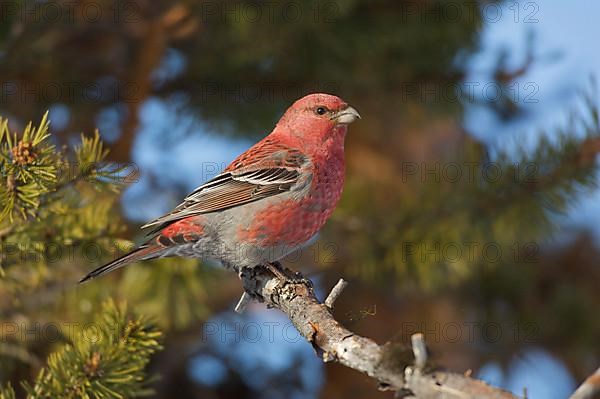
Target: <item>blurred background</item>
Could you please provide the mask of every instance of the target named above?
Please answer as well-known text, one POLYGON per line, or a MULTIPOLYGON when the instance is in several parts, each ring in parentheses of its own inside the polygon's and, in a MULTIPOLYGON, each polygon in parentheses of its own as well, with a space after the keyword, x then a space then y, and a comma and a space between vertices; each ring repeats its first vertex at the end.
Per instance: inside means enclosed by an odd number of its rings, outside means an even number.
MULTIPOLYGON (((600 195, 597 172, 600 139, 596 77, 600 69, 600 54, 595 51, 600 3, 547 1, 325 0, 314 1, 90 0, 7 0, 0 3, 0 115, 10 119, 11 130, 21 130, 30 119, 37 123, 47 109, 56 145, 67 145, 98 128, 114 162, 128 166, 126 189, 102 212, 126 228, 111 231, 117 240, 142 241, 138 226, 177 205, 184 195, 222 170, 232 159, 269 132, 291 102, 312 91, 338 94, 359 110, 364 119, 352 125, 347 140, 347 184, 340 205, 316 242, 283 263, 311 277, 321 298, 342 275, 351 284, 336 305, 335 316, 352 330, 378 340, 408 343, 411 333, 423 331, 436 363, 459 372, 471 370, 474 376, 534 399, 564 398, 600 364, 600 195)), ((157 398, 384 398, 369 378, 334 364, 324 365, 279 312, 253 304, 243 316, 232 311, 242 289, 238 277, 215 266, 191 261, 169 260, 137 264, 76 289, 74 284, 83 274, 116 254, 106 251, 94 256, 70 255, 55 258, 25 300, 0 288, 2 318, 37 323, 84 321, 104 298, 126 299, 134 310, 153 317, 166 332, 165 349, 154 357, 150 369, 162 377, 153 384, 157 398)), ((35 363, 0 350, 0 375, 2 383, 35 376, 35 363)), ((52 349, 52 340, 30 339, 28 352, 43 360, 52 349)))

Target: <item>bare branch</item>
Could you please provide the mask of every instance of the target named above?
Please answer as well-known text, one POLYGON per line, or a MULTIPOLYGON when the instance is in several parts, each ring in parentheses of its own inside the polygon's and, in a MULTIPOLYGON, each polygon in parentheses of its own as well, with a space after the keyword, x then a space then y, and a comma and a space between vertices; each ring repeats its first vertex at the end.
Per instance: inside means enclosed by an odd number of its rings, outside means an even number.
POLYGON ((413 352, 415 359, 415 366, 417 370, 421 370, 426 366, 428 356, 423 334, 421 333, 416 333, 411 336, 411 340, 413 352))
MULTIPOLYGON (((300 333, 314 348, 324 361, 334 361, 368 375, 377 381, 380 389, 396 391, 398 397, 413 395, 420 399, 450 399, 454 398, 467 399, 483 398, 504 399, 516 399, 514 395, 501 389, 492 387, 483 382, 462 374, 443 371, 423 371, 412 365, 412 354, 407 361, 406 348, 391 342, 381 346, 372 340, 353 333, 335 320, 328 306, 318 301, 309 282, 300 280, 284 281, 274 276, 263 268, 257 267, 250 269, 244 269, 240 275, 246 291, 252 297, 284 312, 300 333)), ((418 365, 423 363, 422 348, 417 337, 418 365)))
POLYGON ((348 284, 344 279, 340 278, 327 297, 324 303, 328 308, 333 309, 335 301, 336 301, 348 284))
POLYGON ((600 396, 600 367, 595 372, 584 381, 570 397, 569 399, 592 399, 600 396))

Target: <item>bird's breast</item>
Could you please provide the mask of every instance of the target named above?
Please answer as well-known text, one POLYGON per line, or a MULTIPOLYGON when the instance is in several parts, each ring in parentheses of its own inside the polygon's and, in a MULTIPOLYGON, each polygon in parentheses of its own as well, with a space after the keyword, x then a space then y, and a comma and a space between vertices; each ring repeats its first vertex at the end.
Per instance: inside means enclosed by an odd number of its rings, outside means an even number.
POLYGON ((310 168, 305 171, 306 184, 296 192, 278 196, 270 200, 257 205, 256 211, 248 224, 240 226, 238 233, 238 240, 264 247, 285 246, 296 247, 305 243, 319 231, 333 212, 341 196, 343 187, 345 169, 342 157, 317 158, 312 160, 310 168))

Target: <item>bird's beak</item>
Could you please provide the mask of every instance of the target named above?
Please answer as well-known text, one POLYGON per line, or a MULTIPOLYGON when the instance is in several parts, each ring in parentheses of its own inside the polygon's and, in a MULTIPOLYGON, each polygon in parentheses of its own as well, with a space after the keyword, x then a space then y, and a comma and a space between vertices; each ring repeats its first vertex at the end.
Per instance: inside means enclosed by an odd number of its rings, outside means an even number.
POLYGON ((349 124, 353 122, 358 119, 362 119, 360 115, 356 109, 348 105, 346 108, 332 115, 331 119, 336 121, 337 124, 349 124))

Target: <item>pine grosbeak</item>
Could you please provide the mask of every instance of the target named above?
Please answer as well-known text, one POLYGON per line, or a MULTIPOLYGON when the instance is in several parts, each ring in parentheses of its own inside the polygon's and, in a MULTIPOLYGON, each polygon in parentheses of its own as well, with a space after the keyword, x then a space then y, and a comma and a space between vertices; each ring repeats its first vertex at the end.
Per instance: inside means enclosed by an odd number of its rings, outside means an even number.
POLYGON ((282 258, 309 241, 322 227, 334 210, 343 189, 345 167, 344 158, 344 142, 348 125, 360 117, 357 111, 338 97, 326 94, 310 94, 298 100, 287 110, 271 133, 237 158, 220 174, 193 191, 172 211, 142 227, 153 227, 150 239, 133 251, 89 273, 80 282, 91 279, 136 261, 162 257, 175 256, 218 259, 225 267, 237 270, 270 264, 282 258))

